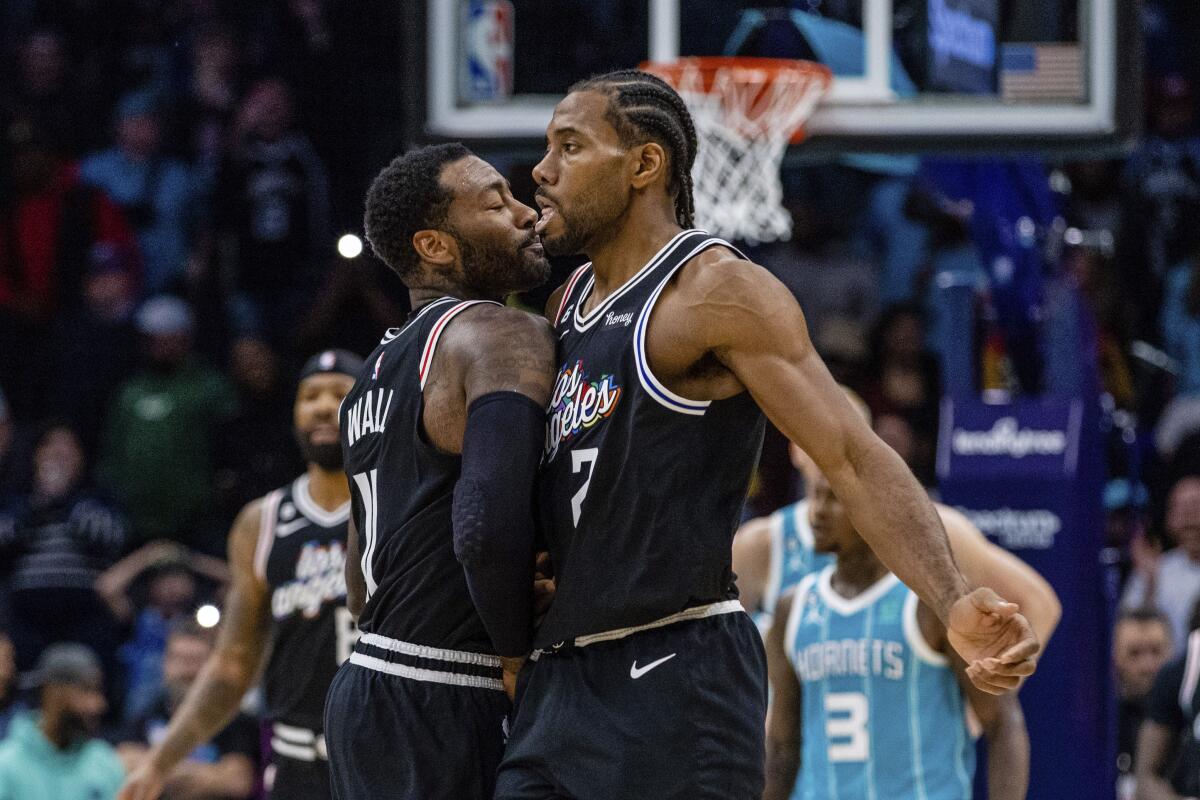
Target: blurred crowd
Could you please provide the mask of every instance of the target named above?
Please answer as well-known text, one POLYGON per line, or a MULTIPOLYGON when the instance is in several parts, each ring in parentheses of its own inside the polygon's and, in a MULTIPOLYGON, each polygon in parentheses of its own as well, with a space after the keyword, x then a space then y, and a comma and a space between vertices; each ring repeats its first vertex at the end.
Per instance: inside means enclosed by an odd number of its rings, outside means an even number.
MULTIPOLYGON (((220 603, 225 584, 224 533, 242 504, 292 479, 303 468, 291 432, 292 378, 305 356, 330 345, 364 352, 409 310, 403 287, 372 258, 342 259, 334 248, 339 233, 358 230, 364 186, 399 145, 398 13, 334 0, 285 0, 248 4, 208 0, 19 0, 0 4, 0 656, 0 770, 101 733, 115 748, 78 761, 97 775, 131 764, 153 742, 212 646, 212 631, 194 623, 198 606, 220 603), (40 706, 38 725, 20 712, 40 706)), ((1123 769, 1158 669, 1184 647, 1200 585, 1200 224, 1200 74, 1185 43, 1200 24, 1169 4, 1148 2, 1142 19, 1152 55, 1146 72, 1146 130, 1132 151, 1103 160, 1026 164, 1016 185, 1035 183, 1049 213, 1029 212, 1037 300, 1016 314, 1044 337, 1068 304, 1088 342, 1112 426, 1106 503, 1108 545, 1126 583, 1114 651, 1121 696, 1123 769)), ((1015 396, 1053 389, 1044 363, 1029 365, 1029 341, 1006 309, 1006 283, 978 222, 987 209, 952 189, 944 168, 912 159, 852 159, 786 170, 785 188, 795 227, 792 239, 751 252, 801 298, 817 345, 839 380, 857 390, 873 409, 877 431, 936 493, 935 449, 940 397, 962 384, 1015 396), (969 375, 956 374, 951 351, 962 351, 963 331, 945 317, 945 288, 967 286, 977 322, 969 331, 969 375)), ((250 716, 238 720, 178 776, 171 797, 249 797, 255 793, 260 732, 250 716)), ((791 503, 799 490, 781 436, 769 436, 748 517, 791 503)), ((523 200, 531 200, 528 166, 513 158, 504 165, 523 200)), ((1024 236, 1024 215, 1009 226, 1024 236)))

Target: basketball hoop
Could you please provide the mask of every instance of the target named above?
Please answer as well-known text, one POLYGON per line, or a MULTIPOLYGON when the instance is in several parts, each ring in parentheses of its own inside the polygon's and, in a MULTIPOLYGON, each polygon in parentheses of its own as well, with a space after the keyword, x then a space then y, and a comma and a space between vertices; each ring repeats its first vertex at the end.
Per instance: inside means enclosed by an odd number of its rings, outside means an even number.
POLYGON ((782 187, 779 174, 787 144, 802 140, 805 125, 832 82, 832 73, 825 66, 807 61, 749 57, 687 57, 671 62, 642 64, 641 69, 657 75, 675 87, 693 115, 699 144, 693 174, 697 225, 723 238, 758 243, 790 238, 792 221, 782 204, 782 187))

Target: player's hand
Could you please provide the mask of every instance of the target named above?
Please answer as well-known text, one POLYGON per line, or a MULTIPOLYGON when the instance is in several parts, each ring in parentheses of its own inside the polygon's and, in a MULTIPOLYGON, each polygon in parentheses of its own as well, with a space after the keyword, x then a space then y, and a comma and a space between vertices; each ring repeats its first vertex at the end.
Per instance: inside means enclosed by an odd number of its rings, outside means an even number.
POLYGON ((501 657, 502 673, 502 680, 505 692, 511 701, 515 699, 515 695, 518 675, 526 660, 525 656, 519 657, 501 657))
POLYGON ((534 595, 533 600, 534 621, 535 627, 539 626, 548 611, 554 597, 556 585, 552 575, 552 569, 548 551, 542 551, 537 554, 536 561, 533 591, 534 595))
POLYGON ((1016 604, 1004 601, 991 589, 979 588, 958 599, 950 609, 947 630, 949 642, 968 665, 966 672, 973 684, 982 691, 999 696, 1017 688, 1023 679, 1035 671, 1040 645, 1030 625, 1016 604))
POLYGON ((117 795, 116 800, 158 800, 164 788, 165 776, 153 763, 151 759, 147 758, 136 768, 129 775, 117 795))

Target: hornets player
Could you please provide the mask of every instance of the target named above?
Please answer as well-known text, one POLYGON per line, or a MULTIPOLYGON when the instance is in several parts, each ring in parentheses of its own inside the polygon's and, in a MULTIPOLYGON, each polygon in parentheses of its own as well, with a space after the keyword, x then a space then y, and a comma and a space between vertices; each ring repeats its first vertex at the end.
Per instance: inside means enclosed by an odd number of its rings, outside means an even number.
POLYGON ((329 797, 329 774, 323 730, 324 697, 339 664, 347 658, 357 633, 347 608, 344 570, 350 494, 344 472, 338 432, 338 408, 362 366, 361 358, 345 351, 329 350, 310 358, 302 370, 294 408, 296 437, 308 470, 292 483, 248 504, 239 514, 229 535, 228 554, 233 580, 226 599, 218 645, 171 722, 164 739, 154 747, 117 796, 122 800, 152 800, 158 797, 172 768, 222 729, 236 713, 244 696, 260 675, 271 732, 272 765, 268 782, 271 800, 318 800, 329 797))
MULTIPOLYGON (((807 574, 818 571, 833 561, 832 554, 817 552, 809 518, 810 504, 806 498, 766 516, 749 521, 739 528, 733 542, 733 566, 741 599, 754 618, 765 639, 779 598, 795 588, 807 574)), ((992 543, 960 512, 935 502, 956 562, 968 581, 974 584, 990 586, 1019 605, 1044 648, 1061 618, 1061 605, 1052 587, 1035 571, 1019 558, 992 543)), ((816 469, 811 459, 793 444, 790 448, 791 462, 802 477, 816 469)), ((869 422, 871 413, 860 398, 850 390, 843 389, 851 402, 869 422)))
POLYGON ((537 213, 515 200, 500 173, 460 145, 447 144, 414 150, 394 160, 374 180, 366 198, 365 228, 373 248, 408 286, 415 311, 405 326, 387 332, 341 407, 343 446, 353 499, 348 572, 351 607, 358 615, 362 636, 330 687, 326 717, 334 795, 342 800, 484 800, 491 797, 503 744, 502 722, 509 709, 502 658, 514 665, 529 652, 533 625, 534 537, 532 506, 535 476, 545 436, 545 410, 553 379, 553 337, 544 320, 501 304, 508 293, 544 283, 550 271, 533 228, 537 213))
POLYGON ((767 643, 774 695, 768 724, 767 787, 764 800, 971 800, 975 749, 966 714, 968 704, 981 725, 988 744, 989 797, 993 800, 1024 799, 1028 781, 1029 742, 1015 693, 996 697, 976 689, 965 673, 966 665, 948 643, 945 627, 933 612, 882 563, 859 535, 824 475, 815 466, 805 470, 815 551, 834 556, 836 561, 804 577, 795 591, 780 600, 767 643))
POLYGON ((1039 643, 1016 607, 983 588, 972 591, 956 568, 937 514, 904 464, 849 406, 810 343, 802 312, 784 285, 721 240, 694 229, 691 172, 698 148, 695 127, 681 98, 663 80, 629 69, 580 82, 557 106, 548 128, 546 154, 533 171, 542 215, 537 227, 550 254, 584 253, 590 258, 551 299, 546 310, 558 336, 557 368, 539 490, 539 506, 558 590, 535 639, 535 651, 524 671, 497 789, 497 798, 758 798, 763 786, 766 663, 758 633, 738 602, 730 564, 731 543, 763 436, 763 413, 825 468, 870 544, 935 610, 980 687, 1003 694, 1033 670, 1039 643))

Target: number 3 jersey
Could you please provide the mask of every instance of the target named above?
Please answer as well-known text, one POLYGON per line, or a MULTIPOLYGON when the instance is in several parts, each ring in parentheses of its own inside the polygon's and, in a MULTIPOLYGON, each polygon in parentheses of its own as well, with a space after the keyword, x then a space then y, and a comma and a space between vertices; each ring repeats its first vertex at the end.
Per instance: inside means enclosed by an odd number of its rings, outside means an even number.
POLYGON ((646 334, 653 305, 679 269, 710 246, 733 247, 703 231, 682 231, 619 289, 588 312, 583 311, 594 284, 590 264, 580 268, 568 282, 555 321, 560 366, 550 402, 547 441, 539 480, 540 520, 549 545, 557 581, 555 598, 534 642, 541 649, 574 637, 646 624, 693 607, 737 597, 731 567, 731 543, 761 446, 764 424, 761 413, 747 392, 719 401, 695 401, 672 393, 651 371, 646 354, 646 334))
POLYGON ((350 510, 349 503, 333 511, 325 511, 311 498, 307 474, 287 486, 269 493, 263 500, 261 528, 255 555, 255 573, 269 585, 272 623, 272 647, 263 680, 267 714, 272 721, 314 731, 322 731, 325 697, 335 672, 348 656, 357 634, 346 604, 345 547, 350 510))
POLYGON ((918 627, 918 597, 890 572, 855 598, 847 599, 835 593, 831 584, 834 564, 807 576, 797 587, 786 629, 785 648, 801 684, 802 756, 794 800, 970 800, 975 763, 974 743, 968 730, 962 691, 945 657, 931 648, 918 627))

